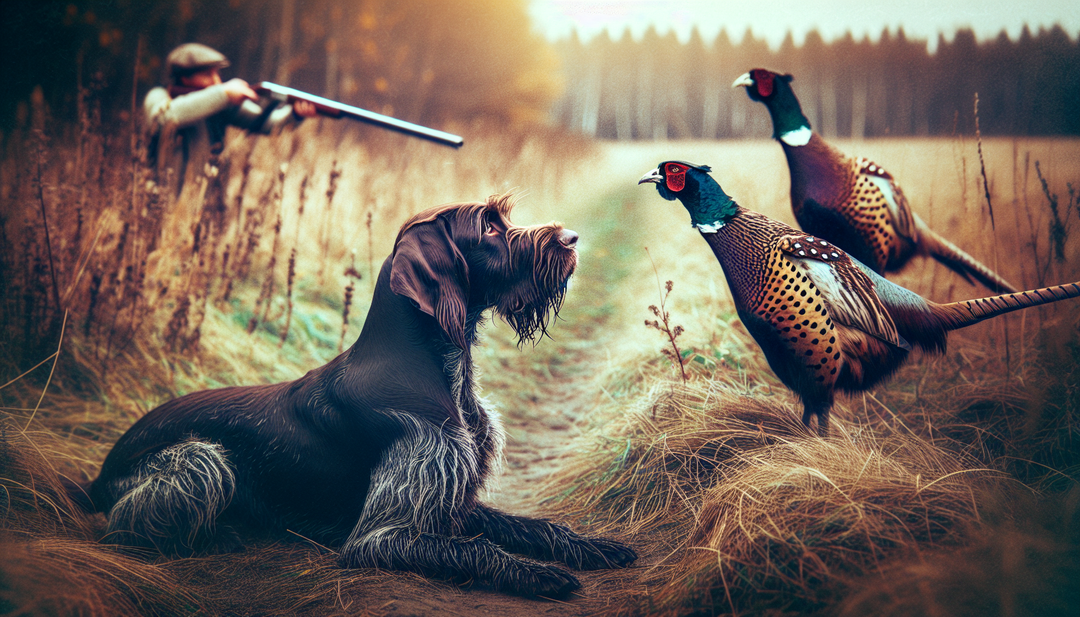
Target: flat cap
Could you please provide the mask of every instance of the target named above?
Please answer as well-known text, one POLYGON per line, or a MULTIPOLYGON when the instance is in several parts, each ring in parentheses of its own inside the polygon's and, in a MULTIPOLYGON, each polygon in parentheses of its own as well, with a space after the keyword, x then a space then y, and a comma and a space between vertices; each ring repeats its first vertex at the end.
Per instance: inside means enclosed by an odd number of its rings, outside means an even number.
POLYGON ((224 68, 230 64, 227 58, 219 52, 205 45, 197 43, 187 43, 177 47, 168 54, 166 62, 171 74, 175 77, 189 75, 203 70, 224 68))

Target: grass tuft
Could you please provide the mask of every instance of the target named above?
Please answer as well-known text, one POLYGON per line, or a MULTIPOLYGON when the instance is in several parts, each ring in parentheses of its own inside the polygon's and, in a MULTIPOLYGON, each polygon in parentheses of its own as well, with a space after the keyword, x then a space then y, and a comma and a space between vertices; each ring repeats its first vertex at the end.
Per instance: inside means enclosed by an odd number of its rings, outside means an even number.
POLYGON ((665 538, 649 551, 660 558, 649 566, 633 599, 613 609, 611 614, 759 613, 763 611, 813 612, 834 604, 849 591, 850 580, 878 573, 884 564, 938 547, 959 545, 979 519, 976 495, 1004 479, 1005 473, 976 466, 976 462, 906 432, 841 427, 833 439, 821 439, 808 433, 794 411, 736 393, 728 384, 701 380, 688 386, 674 383, 658 384, 600 443, 557 474, 550 486, 560 488, 550 503, 561 514, 587 524, 619 528, 635 538, 665 538))

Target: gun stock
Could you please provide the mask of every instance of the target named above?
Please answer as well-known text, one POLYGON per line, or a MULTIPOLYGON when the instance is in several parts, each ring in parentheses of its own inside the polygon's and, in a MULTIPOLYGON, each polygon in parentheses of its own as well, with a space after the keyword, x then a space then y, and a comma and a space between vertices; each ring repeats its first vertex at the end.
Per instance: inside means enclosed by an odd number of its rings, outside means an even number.
POLYGON ((292 103, 296 101, 306 101, 312 103, 319 114, 335 118, 347 117, 408 135, 425 139, 455 148, 460 148, 463 144, 463 138, 457 135, 422 126, 335 101, 269 82, 263 81, 255 89, 256 93, 282 103, 292 103))

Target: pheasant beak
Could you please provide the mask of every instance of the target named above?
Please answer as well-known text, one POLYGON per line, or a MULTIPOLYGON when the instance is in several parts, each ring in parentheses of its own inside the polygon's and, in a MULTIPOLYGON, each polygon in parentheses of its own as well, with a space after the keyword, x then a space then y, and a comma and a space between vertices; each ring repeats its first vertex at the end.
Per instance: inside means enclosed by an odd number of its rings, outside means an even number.
POLYGON ((660 184, 663 180, 659 166, 644 175, 639 180, 637 184, 650 183, 648 182, 660 184))
POLYGON ((732 84, 732 88, 740 87, 749 87, 754 85, 754 81, 749 72, 747 72, 736 79, 732 84))

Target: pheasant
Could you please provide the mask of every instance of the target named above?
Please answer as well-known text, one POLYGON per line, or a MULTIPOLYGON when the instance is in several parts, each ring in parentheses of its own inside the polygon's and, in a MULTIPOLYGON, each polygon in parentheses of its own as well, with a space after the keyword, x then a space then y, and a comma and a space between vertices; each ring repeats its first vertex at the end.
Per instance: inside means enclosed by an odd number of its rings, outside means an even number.
POLYGON ((864 158, 849 158, 812 131, 790 84, 792 75, 780 75, 764 69, 754 69, 736 79, 732 87, 745 86, 750 99, 764 103, 773 119, 774 138, 780 141, 787 159, 791 180, 791 202, 795 217, 802 229, 836 244, 879 274, 901 270, 915 254, 930 256, 957 273, 970 283, 974 279, 995 293, 1014 293, 1018 290, 987 267, 932 230, 913 212, 892 175, 879 165, 864 158))
POLYGON ((802 422, 809 427, 815 415, 819 434, 827 435, 829 415, 836 390, 852 393, 867 390, 891 375, 904 363, 913 345, 932 353, 944 353, 948 332, 1011 311, 1080 296, 1080 283, 939 305, 889 281, 830 242, 739 206, 710 175, 708 166, 668 160, 643 176, 637 184, 654 183, 661 197, 668 200, 678 199, 689 212, 693 226, 702 234, 722 266, 740 319, 759 345, 776 376, 801 399, 804 407, 802 422))

